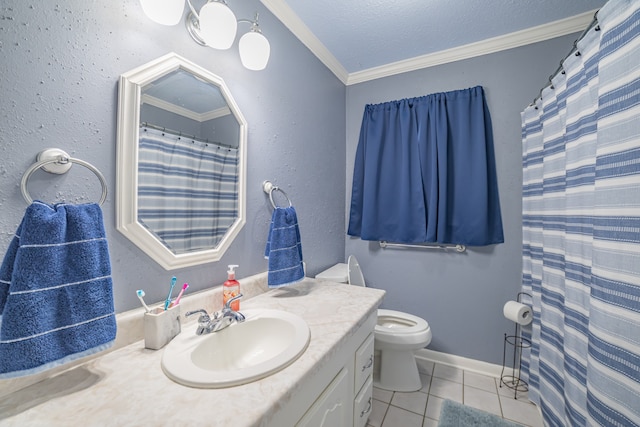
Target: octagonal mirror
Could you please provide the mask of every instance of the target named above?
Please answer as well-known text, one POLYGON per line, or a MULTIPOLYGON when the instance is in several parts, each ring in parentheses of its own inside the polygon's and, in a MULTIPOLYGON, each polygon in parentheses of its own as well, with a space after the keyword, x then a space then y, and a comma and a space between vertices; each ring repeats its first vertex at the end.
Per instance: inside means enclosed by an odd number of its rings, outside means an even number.
POLYGON ((218 76, 175 54, 171 53, 120 76, 117 142, 116 211, 117 229, 147 254, 166 269, 181 268, 219 260, 245 223, 245 176, 247 124, 224 81, 218 76))

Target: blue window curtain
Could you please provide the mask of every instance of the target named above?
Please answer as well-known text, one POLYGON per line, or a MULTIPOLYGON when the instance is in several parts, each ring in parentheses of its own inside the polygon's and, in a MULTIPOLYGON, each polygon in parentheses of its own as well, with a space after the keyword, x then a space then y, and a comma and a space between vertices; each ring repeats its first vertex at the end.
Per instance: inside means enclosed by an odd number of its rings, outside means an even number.
POLYGON ((366 106, 364 113, 355 160, 348 234, 366 240, 382 240, 401 243, 436 243, 481 246, 504 242, 499 201, 491 121, 482 86, 366 106))
POLYGON ((216 247, 237 217, 237 194, 238 150, 185 138, 166 132, 144 127, 140 131, 138 174, 138 221, 155 235, 173 252, 178 254, 216 247))

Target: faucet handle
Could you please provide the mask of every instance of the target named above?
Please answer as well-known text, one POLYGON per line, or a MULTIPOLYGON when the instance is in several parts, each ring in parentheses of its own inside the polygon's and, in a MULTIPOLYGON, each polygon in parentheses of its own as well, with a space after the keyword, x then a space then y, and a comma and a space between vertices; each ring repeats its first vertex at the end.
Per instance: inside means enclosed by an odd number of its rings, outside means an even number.
POLYGON ((230 299, 226 302, 224 307, 222 311, 223 316, 228 316, 233 317, 234 320, 239 323, 245 321, 245 316, 239 311, 234 311, 231 307, 231 303, 236 300, 240 299, 243 295, 241 292, 240 294, 230 299))
POLYGON ((237 311, 235 312, 233 312, 234 318, 238 323, 244 322, 246 318, 241 312, 237 311))
POLYGON ((188 317, 198 313, 200 313, 200 316, 198 320, 199 323, 206 323, 210 322, 211 319, 208 313, 203 309, 199 309, 191 311, 185 313, 185 317, 188 317))

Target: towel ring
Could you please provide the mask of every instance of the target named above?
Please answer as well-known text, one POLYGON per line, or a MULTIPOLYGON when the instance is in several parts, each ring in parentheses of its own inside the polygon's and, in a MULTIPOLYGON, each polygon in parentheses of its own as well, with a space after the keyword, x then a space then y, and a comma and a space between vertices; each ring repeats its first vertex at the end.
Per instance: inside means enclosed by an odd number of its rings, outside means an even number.
POLYGON ((274 191, 278 191, 282 193, 286 199, 289 204, 288 208, 289 207, 292 207, 292 203, 287 195, 282 189, 277 186, 273 185, 270 181, 264 181, 262 185, 263 189, 263 191, 269 195, 269 198, 272 205, 275 210, 278 207, 274 201, 273 197, 273 193, 274 191))
POLYGON ((30 196, 27 189, 27 183, 32 174, 38 169, 41 168, 47 172, 57 174, 63 174, 67 172, 74 162, 87 168, 97 176, 101 183, 102 187, 102 194, 98 205, 102 205, 106 199, 107 195, 107 183, 105 177, 96 167, 89 163, 80 159, 70 157, 65 151, 53 148, 41 151, 37 157, 37 162, 35 163, 26 170, 21 180, 21 191, 24 199, 30 204, 34 201, 30 196))

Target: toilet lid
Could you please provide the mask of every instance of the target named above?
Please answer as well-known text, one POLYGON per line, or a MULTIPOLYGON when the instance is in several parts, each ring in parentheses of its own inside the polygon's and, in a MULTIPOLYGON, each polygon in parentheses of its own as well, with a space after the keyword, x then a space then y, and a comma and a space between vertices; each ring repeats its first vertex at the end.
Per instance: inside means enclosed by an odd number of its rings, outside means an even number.
POLYGON ((402 334, 417 333, 429 329, 429 326, 426 320, 408 313, 401 312, 393 310, 382 309, 378 309, 378 318, 375 330, 379 332, 391 332, 395 334, 402 334))
POLYGON ((357 286, 361 286, 366 287, 365 281, 360 267, 358 262, 354 255, 350 255, 348 259, 348 274, 349 284, 357 286))
POLYGON ((348 268, 347 264, 343 263, 339 263, 324 271, 316 275, 315 278, 320 280, 329 281, 340 283, 348 283, 348 268))

